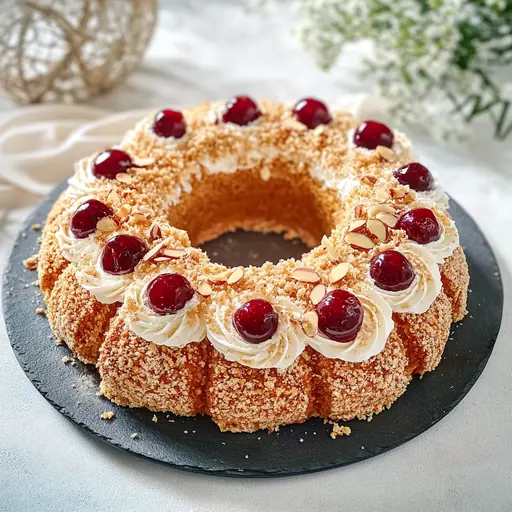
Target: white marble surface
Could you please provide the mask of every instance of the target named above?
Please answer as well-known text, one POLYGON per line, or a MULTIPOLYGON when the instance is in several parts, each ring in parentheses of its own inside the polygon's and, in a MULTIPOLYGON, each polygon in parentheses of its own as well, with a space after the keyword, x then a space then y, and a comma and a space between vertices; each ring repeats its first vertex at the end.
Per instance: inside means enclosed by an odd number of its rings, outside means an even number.
MULTIPOLYGON (((0 323, 0 511, 89 511, 112 510, 139 511, 268 511, 381 510, 512 510, 512 344, 511 340, 512 284, 512 237, 512 140, 498 145, 477 131, 471 144, 449 148, 425 139, 420 132, 412 135, 424 162, 438 173, 450 194, 468 210, 485 232, 499 257, 506 292, 504 322, 495 350, 481 378, 460 405, 441 422, 421 436, 389 453, 349 467, 307 476, 273 480, 232 480, 183 473, 119 452, 103 445, 64 419, 34 389, 17 364, 0 323)), ((316 70, 282 27, 289 17, 287 8, 262 18, 247 15, 235 2, 193 1, 165 2, 157 34, 143 68, 122 87, 95 101, 94 106, 118 111, 161 106, 180 106, 244 91, 258 97, 287 100, 313 93, 335 104, 344 94, 366 92, 368 85, 359 83, 354 74, 360 48, 354 49, 330 76, 316 70)), ((4 266, 15 233, 32 204, 38 200, 39 189, 28 193, 20 190, 0 202, 0 267, 4 266)), ((18 177, 12 161, 0 161, 4 176, 18 177)), ((41 183, 51 183, 55 178, 44 166, 38 171, 41 183)), ((0 99, 3 119, 12 111, 7 101, 0 99)), ((333 449, 343 449, 343 438, 333 441, 333 449)))

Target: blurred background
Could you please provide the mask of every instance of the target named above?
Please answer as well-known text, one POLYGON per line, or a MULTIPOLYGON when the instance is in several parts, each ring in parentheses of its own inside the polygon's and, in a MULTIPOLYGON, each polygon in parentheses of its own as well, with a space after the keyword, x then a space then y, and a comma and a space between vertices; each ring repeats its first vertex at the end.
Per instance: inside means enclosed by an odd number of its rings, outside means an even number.
MULTIPOLYGON (((26 215, 53 186, 71 175, 75 159, 118 142, 124 132, 149 110, 180 108, 213 99, 225 99, 237 93, 292 103, 303 96, 317 96, 331 107, 349 110, 362 119, 379 119, 410 134, 422 162, 439 178, 449 194, 475 218, 498 254, 506 290, 505 323, 493 356, 479 383, 452 415, 420 438, 385 456, 344 471, 343 505, 361 508, 361 498, 400 510, 418 510, 438 491, 437 510, 503 510, 512 500, 510 488, 510 407, 511 387, 509 364, 512 353, 503 336, 510 332, 512 243, 508 237, 512 219, 512 0, 245 0, 0 0, 0 271, 4 267, 9 251, 26 215), (390 496, 389 487, 400 481, 403 486, 390 496), (372 479, 371 494, 364 484, 372 479)), ((176 505, 176 510, 293 510, 311 504, 331 506, 338 496, 340 471, 301 479, 289 480, 262 489, 260 483, 248 482, 231 493, 226 482, 183 475, 85 443, 81 433, 67 425, 30 387, 14 359, 6 340, 2 340, 0 382, 3 398, 0 432, 9 432, 0 447, 0 460, 13 462, 0 467, 0 486, 16 506, 8 510, 29 510, 40 499, 38 510, 62 510, 52 497, 62 492, 62 482, 85 500, 83 510, 99 510, 98 495, 104 507, 117 507, 124 498, 131 500, 127 510, 135 510, 141 490, 130 482, 143 482, 152 492, 152 506, 176 505), (54 432, 43 444, 35 438, 29 451, 25 450, 27 432, 54 432), (37 460, 57 460, 49 483, 47 471, 37 460), (19 481, 30 475, 31 485, 18 494, 19 481), (109 483, 108 495, 99 492, 98 479, 109 483), (76 447, 72 458, 62 447, 67 443, 76 447), (169 492, 169 479, 176 484, 169 492)))

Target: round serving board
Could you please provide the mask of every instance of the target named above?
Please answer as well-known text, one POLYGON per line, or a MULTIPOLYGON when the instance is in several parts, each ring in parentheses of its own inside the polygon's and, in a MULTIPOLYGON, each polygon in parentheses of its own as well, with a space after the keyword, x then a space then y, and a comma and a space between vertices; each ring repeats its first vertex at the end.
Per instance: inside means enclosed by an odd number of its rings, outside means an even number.
MULTIPOLYGON (((357 420, 343 423, 352 429, 351 435, 331 439, 332 426, 319 419, 312 419, 303 424, 283 427, 276 433, 269 434, 264 431, 248 434, 221 433, 216 425, 206 416, 187 418, 140 409, 123 409, 96 395, 100 379, 94 367, 62 360, 71 354, 66 346, 57 346, 45 316, 36 314, 36 308, 44 306, 43 298, 37 286, 37 274, 24 268, 22 261, 37 251, 39 233, 31 228, 34 223, 42 224, 51 206, 66 185, 62 183, 30 216, 16 242, 4 275, 3 300, 7 332, 19 363, 38 391, 62 414, 90 433, 113 446, 179 469, 228 476, 272 477, 313 472, 346 465, 378 455, 406 442, 425 431, 450 412, 469 391, 483 370, 492 350, 500 328, 503 302, 503 291, 497 262, 486 240, 474 222, 456 203, 452 202, 451 212, 456 221, 469 263, 471 278, 468 308, 470 313, 463 321, 454 326, 441 363, 435 371, 412 381, 405 394, 387 411, 375 416, 371 422, 357 420), (117 414, 113 420, 101 420, 100 413, 111 410, 117 414)), ((303 248, 298 244, 283 241, 279 236, 233 233, 205 246, 212 258, 228 264, 258 264, 266 259, 275 260, 283 253, 288 258, 295 250, 299 256, 303 248)))

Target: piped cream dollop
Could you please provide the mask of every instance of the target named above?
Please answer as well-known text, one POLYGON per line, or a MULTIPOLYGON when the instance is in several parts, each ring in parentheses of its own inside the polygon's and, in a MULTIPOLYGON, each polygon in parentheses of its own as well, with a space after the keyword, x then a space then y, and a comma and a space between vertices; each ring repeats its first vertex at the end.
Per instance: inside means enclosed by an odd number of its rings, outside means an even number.
POLYGON ((439 239, 422 246, 430 252, 434 257, 437 263, 441 264, 444 263, 445 259, 450 256, 459 245, 459 238, 458 231, 453 220, 447 216, 445 216, 441 219, 437 216, 438 221, 441 228, 441 234, 439 239))
POLYGON ((123 302, 125 292, 129 285, 133 282, 133 278, 132 274, 118 275, 112 275, 103 271, 101 264, 101 257, 103 249, 96 245, 95 249, 90 258, 90 263, 76 272, 76 277, 80 285, 86 289, 100 302, 104 304, 110 304, 118 302, 123 302))
POLYGON ((380 353, 384 348, 387 340, 394 327, 391 306, 374 290, 369 288, 355 294, 360 301, 364 311, 363 322, 359 332, 354 341, 346 343, 337 342, 324 336, 319 332, 313 337, 307 339, 310 346, 325 357, 351 362, 363 362, 380 353))
POLYGON ((68 181, 69 186, 67 191, 70 195, 79 196, 88 195, 93 193, 96 187, 98 181, 92 172, 92 166, 96 155, 82 159, 75 163, 75 173, 68 181))
POLYGON ((232 313, 249 300, 256 297, 235 298, 234 309, 228 305, 217 303, 213 323, 207 326, 207 332, 208 338, 217 351, 223 354, 227 360, 236 362, 252 368, 270 368, 285 369, 289 367, 304 350, 307 338, 302 329, 300 322, 302 314, 301 309, 289 299, 284 297, 277 297, 271 301, 279 316, 278 328, 272 338, 260 344, 251 344, 243 340, 234 327, 232 313))
POLYGON ((75 262, 85 255, 91 255, 96 249, 95 235, 93 234, 84 239, 78 239, 74 237, 70 230, 70 221, 73 214, 78 208, 88 200, 93 198, 93 196, 84 196, 75 202, 72 206, 68 208, 65 215, 63 215, 63 221, 56 233, 56 238, 63 257, 70 262, 75 262))
POLYGON ((144 340, 165 346, 181 348, 189 343, 203 341, 206 336, 206 327, 204 315, 200 309, 197 295, 187 302, 183 308, 174 314, 158 315, 149 308, 146 303, 146 292, 149 281, 147 277, 144 281, 133 282, 126 290, 124 303, 119 312, 119 317, 123 319, 131 331, 144 340))
POLYGON ((396 250, 403 254, 411 264, 416 274, 414 279, 407 289, 399 291, 389 291, 379 288, 368 276, 368 280, 375 288, 375 289, 391 307, 394 313, 411 313, 420 314, 426 312, 439 294, 442 288, 441 278, 438 266, 435 259, 431 253, 422 246, 414 243, 410 243, 399 246, 396 250))

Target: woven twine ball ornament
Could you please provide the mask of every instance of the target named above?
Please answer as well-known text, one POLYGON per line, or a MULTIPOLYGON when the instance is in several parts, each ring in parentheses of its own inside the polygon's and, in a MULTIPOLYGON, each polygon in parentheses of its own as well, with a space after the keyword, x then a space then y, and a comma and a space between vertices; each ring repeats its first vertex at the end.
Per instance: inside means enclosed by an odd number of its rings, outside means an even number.
POLYGON ((121 83, 139 63, 148 45, 154 30, 157 12, 157 0, 8 0, 1 3, 0 24, 0 86, 13 101, 20 104, 44 102, 75 102, 84 101, 121 83))

